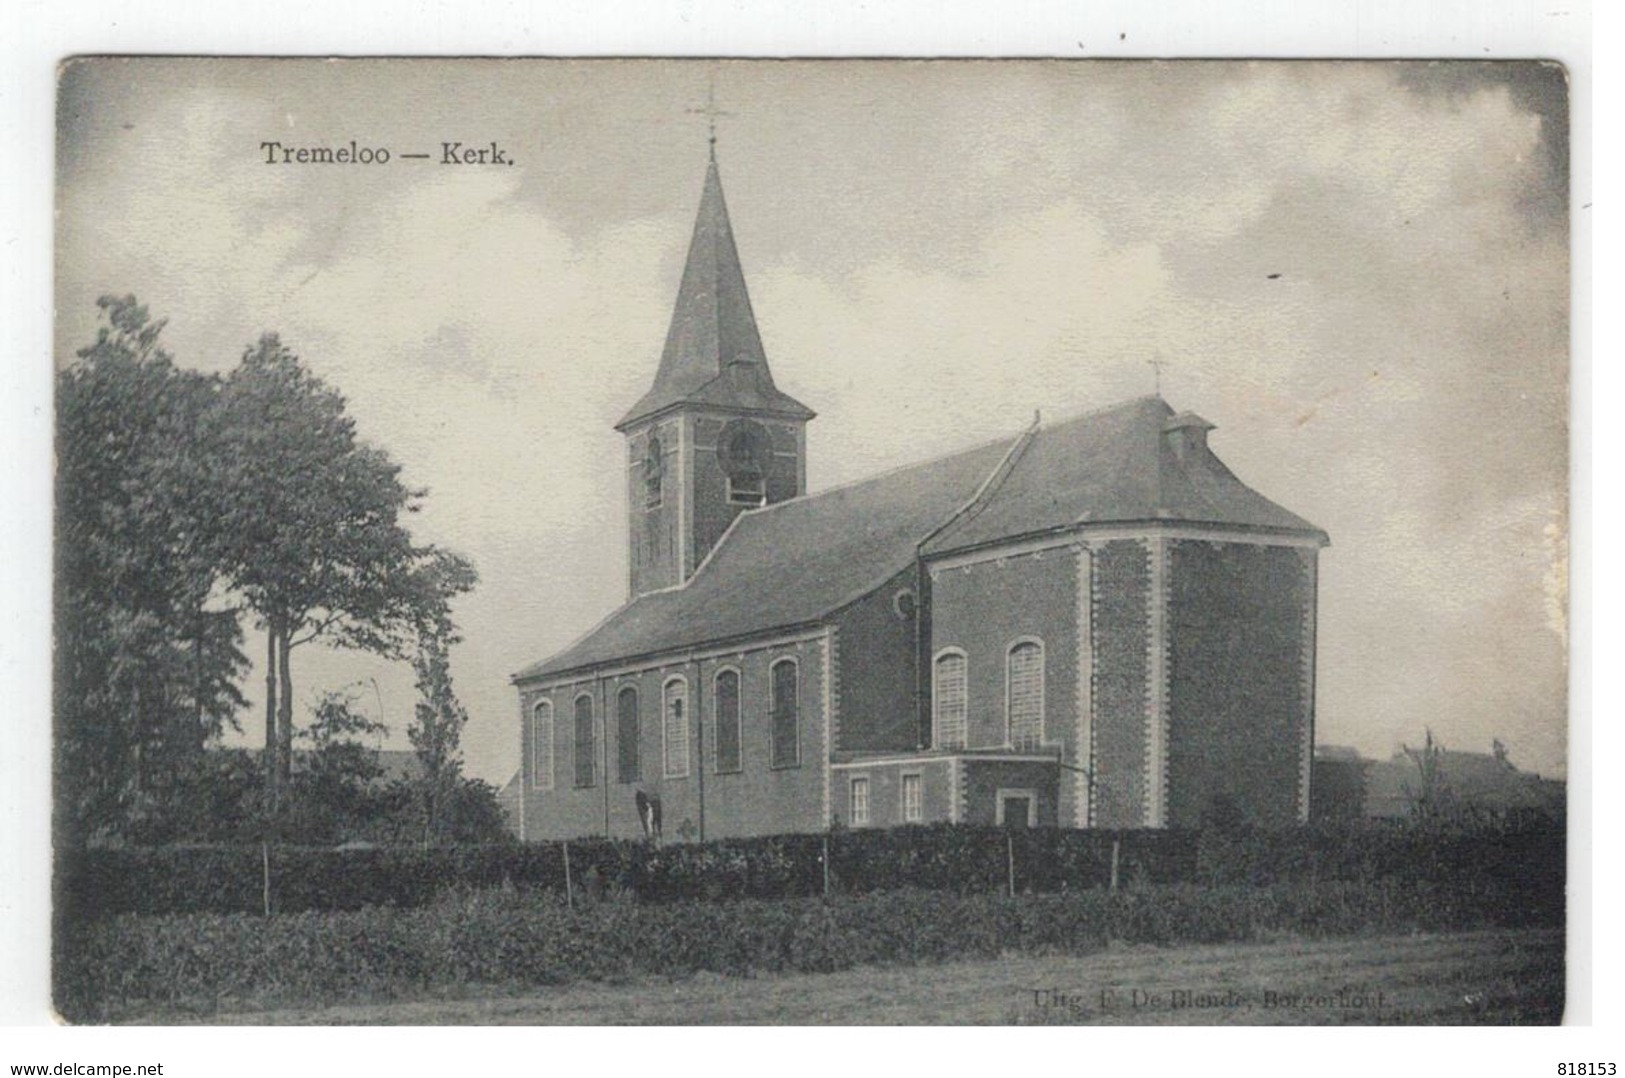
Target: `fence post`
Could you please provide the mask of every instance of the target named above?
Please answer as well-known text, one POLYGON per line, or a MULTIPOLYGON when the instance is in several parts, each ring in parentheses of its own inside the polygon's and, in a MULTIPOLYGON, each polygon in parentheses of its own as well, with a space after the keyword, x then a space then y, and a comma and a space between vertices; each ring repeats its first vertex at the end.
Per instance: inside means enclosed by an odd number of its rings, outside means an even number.
POLYGON ((822 854, 821 858, 822 866, 823 896, 827 898, 830 891, 830 865, 829 860, 830 852, 828 832, 822 834, 822 854))
POLYGON ((268 843, 262 841, 262 903, 264 916, 269 917, 271 913, 271 882, 268 843))
POLYGON ((567 907, 573 911, 573 885, 569 852, 567 840, 561 843, 564 867, 567 901, 567 907))
POLYGON ((1014 898, 1016 894, 1013 848, 1013 832, 1007 828, 1006 832, 1007 846, 1007 883, 1009 897, 1014 898))
POLYGON ((1120 841, 1119 837, 1113 837, 1110 868, 1110 890, 1114 892, 1118 889, 1120 841))

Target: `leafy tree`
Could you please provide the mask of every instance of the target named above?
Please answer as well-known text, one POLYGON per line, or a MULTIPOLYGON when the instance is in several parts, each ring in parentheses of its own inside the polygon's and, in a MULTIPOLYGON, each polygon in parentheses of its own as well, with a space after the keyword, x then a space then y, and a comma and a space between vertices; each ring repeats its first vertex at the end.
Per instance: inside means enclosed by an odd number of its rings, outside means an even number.
POLYGON ((413 639, 445 617, 450 598, 474 586, 474 569, 460 557, 435 548, 414 545, 401 517, 416 511, 424 492, 402 485, 398 468, 382 451, 359 442, 343 397, 309 372, 275 334, 267 334, 245 351, 240 365, 227 378, 214 416, 225 453, 226 502, 220 524, 230 539, 225 560, 228 574, 266 633, 266 768, 273 811, 291 773, 293 735, 291 653, 314 640, 402 658, 413 639))
POLYGON ((205 743, 230 724, 243 701, 234 683, 246 667, 236 613, 224 600, 219 562, 217 447, 200 434, 219 394, 219 380, 177 368, 159 340, 164 326, 131 296, 99 299, 104 321, 94 342, 57 376, 56 574, 55 578, 56 760, 59 838, 68 843, 128 838, 183 806, 183 780, 197 768, 205 743))
POLYGON ((295 736, 306 748, 300 755, 300 765, 292 774, 291 796, 283 803, 281 824, 286 838, 313 844, 329 844, 357 837, 377 813, 375 784, 384 775, 377 750, 368 746, 364 740, 382 738, 389 730, 384 723, 370 719, 354 709, 355 698, 343 691, 324 693, 314 706, 312 722, 295 736))

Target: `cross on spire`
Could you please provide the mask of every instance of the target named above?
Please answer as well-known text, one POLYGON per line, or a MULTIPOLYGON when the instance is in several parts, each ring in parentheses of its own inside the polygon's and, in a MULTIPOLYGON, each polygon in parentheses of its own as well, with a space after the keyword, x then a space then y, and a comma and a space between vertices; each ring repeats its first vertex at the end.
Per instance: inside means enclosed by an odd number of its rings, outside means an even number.
POLYGON ((690 108, 684 111, 690 114, 705 115, 708 120, 708 140, 712 156, 715 156, 716 134, 716 119, 721 116, 732 116, 732 113, 719 109, 716 104, 715 95, 715 80, 713 71, 708 80, 708 88, 706 105, 702 108, 690 108))

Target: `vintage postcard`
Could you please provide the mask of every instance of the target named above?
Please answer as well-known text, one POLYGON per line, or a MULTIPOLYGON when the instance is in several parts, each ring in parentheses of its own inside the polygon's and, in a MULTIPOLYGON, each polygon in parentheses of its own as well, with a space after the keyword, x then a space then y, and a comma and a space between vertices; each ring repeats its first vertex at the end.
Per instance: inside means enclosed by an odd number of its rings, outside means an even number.
POLYGON ((1568 81, 1560 65, 1538 62, 274 59, 86 56, 60 67, 57 145, 54 1006, 72 1024, 1555 1024, 1565 1015, 1570 249, 1568 81))

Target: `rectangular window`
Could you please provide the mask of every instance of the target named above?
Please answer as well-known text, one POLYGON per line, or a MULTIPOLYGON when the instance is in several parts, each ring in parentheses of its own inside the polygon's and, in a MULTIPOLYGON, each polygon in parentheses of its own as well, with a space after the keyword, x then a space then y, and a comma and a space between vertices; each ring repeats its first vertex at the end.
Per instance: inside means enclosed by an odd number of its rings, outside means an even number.
POLYGON ((869 796, 869 779, 865 777, 856 777, 851 780, 850 789, 850 817, 852 826, 860 826, 867 825, 870 821, 869 796))
POLYGON ((687 705, 687 682, 681 679, 674 679, 666 684, 663 694, 663 714, 662 727, 663 733, 664 777, 669 778, 686 778, 689 773, 689 725, 687 705))
POLYGON ((640 723, 638 691, 634 688, 626 686, 617 695, 617 777, 619 782, 624 784, 638 781, 640 777, 640 723))
POLYGON ((716 675, 714 692, 716 759, 716 769, 720 774, 742 771, 741 741, 740 676, 737 671, 725 670, 716 675))
POLYGON ((586 694, 576 698, 574 728, 575 737, 574 756, 575 786, 588 787, 595 785, 596 759, 596 748, 592 698, 586 694))
POLYGON ((901 781, 902 789, 902 816, 904 822, 920 822, 923 818, 922 776, 918 774, 904 774, 901 781))
POLYGON ((771 668, 772 709, 771 724, 772 735, 771 764, 774 769, 799 766, 799 722, 798 669, 794 660, 782 660, 771 668))

